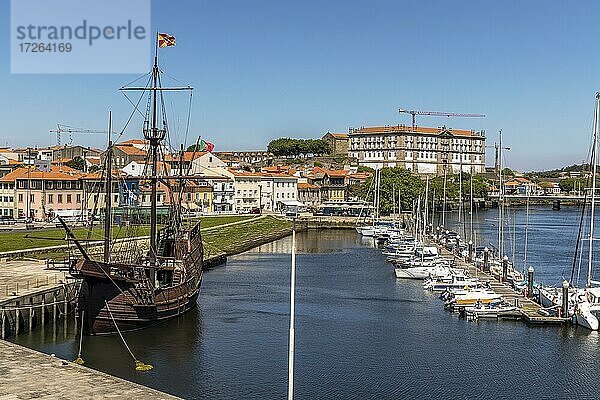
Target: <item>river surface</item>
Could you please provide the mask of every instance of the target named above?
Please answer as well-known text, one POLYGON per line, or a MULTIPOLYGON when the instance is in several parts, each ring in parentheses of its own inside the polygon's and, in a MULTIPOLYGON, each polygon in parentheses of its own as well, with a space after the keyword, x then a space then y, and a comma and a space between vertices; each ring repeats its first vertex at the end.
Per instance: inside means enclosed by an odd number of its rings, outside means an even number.
MULTIPOLYGON (((600 398, 600 337, 598 333, 570 327, 529 327, 518 321, 470 322, 444 311, 438 298, 422 289, 420 282, 396 280, 393 270, 371 241, 362 238, 352 230, 306 231, 298 235, 296 316, 295 396, 300 399, 379 399, 430 398, 441 399, 600 398)), ((83 356, 88 366, 186 398, 197 399, 284 399, 287 395, 287 355, 288 349, 290 258, 291 238, 286 238, 228 259, 227 263, 205 273, 198 307, 179 318, 153 328, 126 334, 125 338, 138 359, 154 365, 154 370, 147 373, 135 372, 132 359, 117 336, 83 338, 83 356)), ((560 282, 561 277, 570 272, 579 216, 576 208, 553 211, 538 206, 530 212, 528 264, 534 266, 538 278, 549 283, 560 282)), ((72 324, 62 325, 55 329, 51 326, 19 337, 17 343, 68 359, 76 358, 78 343, 72 324)), ((497 210, 474 213, 478 243, 494 243, 497 237, 497 210)), ((517 249, 516 260, 523 260, 524 208, 516 210, 517 249)), ((455 213, 447 218, 457 220, 455 213)))

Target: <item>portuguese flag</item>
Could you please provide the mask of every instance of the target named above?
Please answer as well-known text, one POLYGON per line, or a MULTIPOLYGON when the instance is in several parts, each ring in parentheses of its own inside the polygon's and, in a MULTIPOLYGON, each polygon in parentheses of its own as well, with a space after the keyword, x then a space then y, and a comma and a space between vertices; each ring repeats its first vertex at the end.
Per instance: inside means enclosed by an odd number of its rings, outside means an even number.
POLYGON ((198 147, 199 147, 198 150, 201 151, 212 152, 214 148, 214 144, 210 142, 203 140, 201 140, 198 147))

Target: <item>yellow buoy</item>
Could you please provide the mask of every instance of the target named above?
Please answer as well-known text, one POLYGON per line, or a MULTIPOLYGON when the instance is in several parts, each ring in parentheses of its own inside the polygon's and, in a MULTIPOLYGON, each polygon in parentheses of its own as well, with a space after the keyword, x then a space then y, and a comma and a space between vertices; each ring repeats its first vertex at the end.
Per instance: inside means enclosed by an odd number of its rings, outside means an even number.
POLYGON ((135 360, 135 367, 136 371, 140 371, 144 372, 149 371, 153 369, 153 366, 149 364, 146 364, 141 361, 137 360, 135 360))

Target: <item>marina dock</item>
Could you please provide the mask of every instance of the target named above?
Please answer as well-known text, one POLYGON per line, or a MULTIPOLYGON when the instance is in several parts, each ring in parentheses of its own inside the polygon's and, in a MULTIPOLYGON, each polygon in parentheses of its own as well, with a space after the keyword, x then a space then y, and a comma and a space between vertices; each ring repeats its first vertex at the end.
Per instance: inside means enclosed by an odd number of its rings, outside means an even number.
POLYGON ((503 297, 508 304, 513 304, 517 306, 518 312, 514 317, 519 317, 528 324, 537 325, 563 324, 569 322, 571 318, 564 318, 553 316, 546 316, 539 313, 542 306, 530 298, 525 297, 522 293, 516 292, 513 288, 497 279, 492 273, 483 271, 470 263, 457 256, 438 244, 435 245, 439 248, 441 254, 448 257, 454 257, 457 266, 466 269, 471 277, 478 277, 482 283, 489 283, 490 288, 495 292, 503 297))
POLYGON ((0 400, 49 399, 98 399, 102 398, 119 399, 179 399, 174 396, 119 378, 64 360, 29 349, 0 339, 0 400))

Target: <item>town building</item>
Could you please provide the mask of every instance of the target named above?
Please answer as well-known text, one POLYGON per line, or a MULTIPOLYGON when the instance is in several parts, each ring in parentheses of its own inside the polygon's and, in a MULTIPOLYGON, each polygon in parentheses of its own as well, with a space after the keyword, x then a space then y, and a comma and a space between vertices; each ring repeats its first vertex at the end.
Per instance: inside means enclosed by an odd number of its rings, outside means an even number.
POLYGON ((234 180, 230 179, 224 180, 213 180, 213 194, 212 199, 214 212, 233 212, 235 209, 235 198, 234 200, 235 191, 234 180))
POLYGON ((207 175, 207 170, 215 168, 226 168, 227 164, 211 152, 200 152, 186 151, 182 153, 174 153, 165 157, 165 162, 171 166, 171 175, 207 175))
POLYGON ((0 216, 9 217, 15 217, 14 200, 14 188, 15 182, 10 180, 4 182, 0 177, 0 216))
POLYGON ((347 184, 346 179, 349 172, 348 170, 329 170, 318 167, 314 167, 311 173, 307 175, 309 182, 310 183, 319 187, 320 189, 320 200, 323 202, 342 202, 346 200, 346 188, 347 184))
POLYGON ((266 211, 273 212, 280 211, 287 204, 297 202, 297 186, 298 178, 287 174, 256 172, 229 169, 229 173, 233 180, 234 190, 234 211, 239 212, 245 212, 266 211))
POLYGON ((64 145, 62 146, 52 146, 46 149, 39 149, 44 151, 49 150, 51 151, 50 160, 67 159, 73 159, 79 157, 86 159, 87 157, 98 158, 102 155, 103 151, 99 149, 77 145, 74 146, 64 145))
POLYGON ((331 155, 342 156, 347 156, 349 147, 349 135, 345 133, 336 133, 328 132, 321 138, 326 141, 330 144, 331 151, 331 155))
POLYGON ((321 195, 320 188, 317 186, 306 182, 300 183, 300 181, 297 185, 298 191, 298 201, 310 207, 315 207, 321 204, 321 195))
POLYGON ((231 165, 236 164, 241 166, 244 165, 267 165, 271 164, 274 158, 273 154, 267 151, 236 151, 234 152, 214 152, 213 154, 223 160, 227 160, 227 164, 231 165))
POLYGON ((445 173, 458 173, 461 169, 465 172, 478 174, 485 172, 485 131, 451 129, 444 126, 436 128, 424 127, 414 127, 405 125, 385 126, 356 128, 349 131, 350 145, 348 155, 358 159, 359 164, 376 169, 384 167, 401 167, 423 175, 441 175, 445 173))
POLYGON ((81 176, 79 172, 65 166, 60 170, 54 166, 49 172, 37 170, 31 167, 18 168, 0 179, 2 185, 3 215, 7 203, 10 203, 10 190, 13 189, 13 218, 29 218, 33 220, 46 220, 52 217, 56 211, 74 211, 82 209, 83 194, 81 176), (8 202, 4 201, 5 196, 8 196, 8 202))
POLYGON ((117 169, 122 169, 133 161, 142 164, 146 163, 147 155, 147 151, 133 144, 120 143, 113 146, 113 167, 117 169))
POLYGON ((513 195, 535 195, 543 193, 543 189, 537 184, 528 180, 528 179, 521 177, 517 177, 508 180, 503 184, 504 188, 504 194, 513 195))

